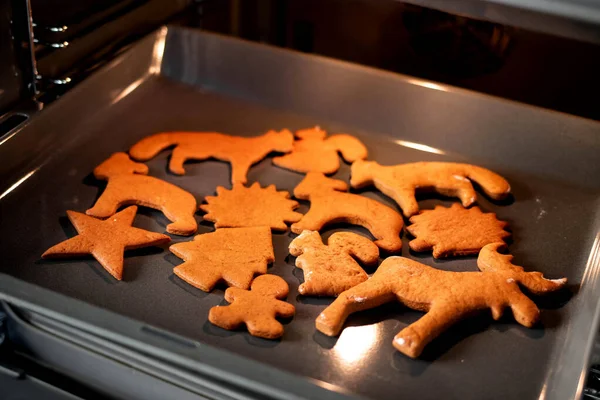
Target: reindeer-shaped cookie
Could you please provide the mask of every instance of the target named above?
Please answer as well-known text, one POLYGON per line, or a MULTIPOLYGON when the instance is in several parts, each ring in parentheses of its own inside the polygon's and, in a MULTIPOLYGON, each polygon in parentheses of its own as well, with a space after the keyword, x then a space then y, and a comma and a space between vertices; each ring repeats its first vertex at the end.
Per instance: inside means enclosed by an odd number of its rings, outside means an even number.
POLYGON ((367 149, 359 140, 352 136, 345 134, 337 134, 326 138, 327 132, 317 127, 297 131, 295 136, 299 139, 294 142, 293 151, 289 154, 274 158, 273 163, 280 167, 303 173, 312 172, 320 172, 324 174, 333 174, 339 169, 340 165, 338 151, 348 163, 367 158, 367 149))
POLYGON ((247 172, 252 165, 265 157, 269 153, 274 151, 284 153, 291 152, 293 145, 293 134, 287 130, 279 131, 269 131, 263 135, 252 137, 242 137, 213 132, 172 132, 155 134, 144 138, 131 147, 129 153, 135 160, 145 161, 151 159, 167 147, 175 145, 169 163, 169 168, 172 173, 179 175, 186 174, 183 165, 186 160, 203 160, 213 158, 231 163, 232 173, 232 183, 240 183, 245 184, 247 180, 247 172))
POLYGON ((196 209, 196 201, 193 195, 174 185, 160 179, 146 175, 149 168, 144 164, 133 162, 126 153, 114 153, 113 155, 94 169, 94 176, 99 179, 109 180, 106 188, 93 207, 87 210, 86 214, 100 218, 105 218, 114 214, 120 206, 135 204, 161 210, 172 223, 168 225, 166 229, 169 233, 186 236, 195 233, 197 229, 197 223, 194 217, 196 209))
POLYGON ((299 286, 298 290, 301 295, 336 296, 348 289, 368 279, 367 275, 356 260, 366 265, 373 265, 377 263, 379 255, 379 248, 370 240, 357 234, 349 232, 337 232, 330 236, 327 245, 324 244, 318 232, 312 231, 304 231, 289 244, 289 253, 296 257, 296 266, 304 271, 304 283, 299 286))
POLYGON ((375 244, 379 247, 390 252, 398 252, 402 246, 400 235, 403 225, 403 219, 395 210, 375 200, 355 194, 347 193, 348 185, 342 181, 325 177, 322 173, 310 171, 294 190, 294 196, 299 199, 308 200, 312 203, 310 209, 299 222, 292 224, 291 230, 296 233, 301 233, 305 230, 319 231, 329 223, 344 222, 362 226, 369 230, 376 239, 375 244))
POLYGON ((339 334, 346 319, 352 313, 368 309, 396 300, 413 309, 427 312, 424 316, 398 333, 395 338, 393 344, 396 349, 412 358, 418 357, 427 344, 459 320, 480 311, 490 309, 494 319, 498 320, 502 315, 505 308, 510 307, 517 322, 526 327, 531 327, 539 320, 539 310, 535 303, 521 292, 520 285, 537 295, 553 292, 563 287, 567 282, 566 278, 551 280, 545 279, 540 272, 525 272, 522 267, 511 264, 512 256, 498 253, 498 249, 503 243, 487 244, 482 250, 476 263, 482 272, 454 272, 438 270, 403 257, 390 257, 385 260, 370 279, 344 292, 328 307, 319 316, 316 321, 316 328, 326 335, 333 336, 339 334))
POLYGON ((409 217, 418 213, 419 208, 415 195, 415 191, 435 191, 445 196, 458 197, 465 208, 471 205, 476 201, 476 194, 470 180, 477 182, 485 193, 494 200, 500 200, 506 197, 510 191, 510 186, 504 178, 487 169, 468 164, 441 162, 421 162, 388 166, 383 166, 373 161, 359 161, 354 162, 351 168, 351 187, 360 188, 373 184, 379 190, 396 201, 402 210, 405 216, 409 217))
POLYGON ((210 322, 224 329, 233 330, 245 323, 248 330, 251 335, 268 339, 273 339, 281 337, 284 331, 282 324, 276 320, 276 316, 287 318, 292 317, 295 312, 295 306, 279 299, 283 299, 289 294, 289 288, 286 282, 281 277, 274 275, 262 275, 253 280, 250 291, 231 287, 225 291, 225 300, 232 304, 225 306, 216 306, 210 309, 208 318, 210 322))

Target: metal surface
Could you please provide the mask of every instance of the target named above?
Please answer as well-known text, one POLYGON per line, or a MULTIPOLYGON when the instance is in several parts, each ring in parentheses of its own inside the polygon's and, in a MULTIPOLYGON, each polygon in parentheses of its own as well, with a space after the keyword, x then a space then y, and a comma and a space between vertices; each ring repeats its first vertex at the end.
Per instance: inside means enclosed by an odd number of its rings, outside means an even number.
POLYGON ((553 35, 584 41, 598 43, 600 42, 600 31, 597 27, 600 23, 600 3, 595 0, 590 1, 578 0, 487 0, 403 0, 403 2, 439 10, 454 14, 466 16, 553 35))
MULTIPOLYGON (((286 398, 286 390, 310 399, 307 387, 344 389, 371 398, 529 398, 566 399, 578 396, 597 323, 598 271, 600 177, 600 125, 595 122, 375 70, 189 30, 171 29, 166 39, 159 31, 67 94, 0 145, 0 166, 1 272, 142 322, 136 322, 29 286, 6 277, 0 279, 0 297, 45 314, 87 331, 195 371, 210 374, 230 367, 235 385, 273 387, 271 397, 286 398), (468 161, 495 169, 511 182, 515 201, 497 205, 480 196, 479 204, 510 223, 515 238, 510 247, 516 263, 553 277, 567 276, 572 285, 562 295, 543 302, 542 323, 534 329, 523 328, 509 318, 493 324, 487 314, 459 323, 430 345, 420 360, 407 359, 391 346, 393 335, 422 314, 391 305, 352 316, 340 338, 327 338, 314 330, 314 318, 332 300, 307 298, 296 293, 303 276, 286 252, 292 233, 273 234, 276 261, 269 271, 284 277, 291 287, 289 299, 298 309, 281 341, 268 341, 216 328, 206 320, 209 308, 222 303, 223 288, 207 294, 182 283, 171 271, 181 261, 164 249, 147 249, 127 253, 123 282, 115 282, 92 260, 42 261, 39 256, 46 248, 75 234, 65 217, 66 209, 83 211, 92 205, 104 186, 91 177, 91 170, 113 152, 125 150, 142 137, 163 130, 213 130, 242 135, 254 135, 273 128, 297 129, 317 124, 333 132, 353 133, 366 143, 372 159, 387 164, 424 160, 468 161), (146 323, 189 339, 168 340, 169 334, 152 335, 146 323), (262 369, 260 362, 280 370, 262 369), (222 353, 212 346, 238 354, 222 353)), ((178 177, 166 172, 167 152, 148 163, 151 173, 191 191, 198 199, 213 194, 217 185, 229 186, 229 166, 215 161, 188 164, 186 176, 178 177)), ((250 169, 249 180, 291 191, 303 176, 273 166, 268 158, 250 169)), ((403 255, 447 270, 475 270, 475 257, 434 262, 428 254, 410 254, 405 240, 403 255)), ((160 213, 141 209, 134 225, 162 233, 167 222, 160 213)), ((449 200, 427 196, 420 204, 426 209, 449 200)), ((363 194, 393 206, 391 200, 372 190, 363 194)), ((335 177, 348 180, 349 167, 345 164, 335 177)), ((199 233, 212 231, 212 225, 202 221, 199 233)), ((327 235, 346 227, 337 226, 326 231, 327 235)), ((174 243, 190 239, 173 236, 174 243)))

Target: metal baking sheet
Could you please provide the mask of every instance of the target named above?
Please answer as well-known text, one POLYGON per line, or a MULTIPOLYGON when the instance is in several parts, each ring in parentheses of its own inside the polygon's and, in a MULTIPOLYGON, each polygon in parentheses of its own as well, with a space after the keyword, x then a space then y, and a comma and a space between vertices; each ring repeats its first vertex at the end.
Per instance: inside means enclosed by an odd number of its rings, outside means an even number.
MULTIPOLYGON (((580 391, 587 358, 597 324, 600 210, 600 123, 386 72, 182 28, 165 28, 144 40, 31 120, 23 129, 0 139, 0 273, 0 298, 58 315, 76 318, 91 332, 131 343, 147 342, 180 355, 177 360, 213 364, 218 369, 228 365, 245 379, 284 389, 272 370, 297 380, 286 389, 300 397, 310 398, 309 385, 336 394, 374 398, 472 399, 489 398, 575 398, 580 391), (289 301, 298 308, 281 341, 268 341, 214 327, 207 320, 208 309, 223 302, 223 287, 208 294, 187 285, 173 275, 172 268, 181 262, 164 247, 127 252, 123 282, 115 282, 94 260, 41 261, 42 251, 76 233, 66 218, 65 210, 83 211, 92 206, 104 186, 90 175, 94 167, 115 151, 124 151, 143 136, 166 130, 219 131, 239 135, 255 135, 270 129, 314 127, 356 135, 368 146, 370 158, 387 165, 428 159, 471 162, 496 170, 510 181, 514 198, 497 204, 480 195, 478 205, 508 221, 514 236, 510 248, 516 263, 554 278, 564 276, 570 280, 569 290, 554 298, 538 300, 543 309, 540 326, 530 330, 520 326, 509 316, 496 323, 486 314, 459 323, 428 346, 421 359, 412 360, 393 350, 392 336, 422 315, 394 303, 352 316, 340 338, 329 338, 315 331, 314 320, 331 300, 298 296, 297 289, 303 278, 286 249, 295 234, 273 233, 276 260, 269 272, 283 276, 290 285, 289 301), (162 342, 150 333, 156 328, 181 336, 188 345, 183 351, 168 340, 162 342), (49 290, 33 289, 29 283, 49 290)), ((229 186, 229 166, 217 161, 188 163, 185 177, 167 173, 168 151, 147 163, 151 174, 176 184, 193 193, 200 202, 219 185, 229 186)), ((267 158, 250 169, 249 180, 291 191, 303 176, 274 166, 267 158)), ((456 271, 477 269, 474 256, 437 262, 428 254, 410 253, 405 236, 402 254, 437 268, 456 271)), ((159 212, 141 208, 134 226, 162 232, 168 222, 159 212)), ((448 199, 430 196, 420 198, 422 208, 451 203, 448 199)), ((393 201, 372 189, 362 193, 394 207, 393 201)), ((338 230, 360 230, 338 224, 325 231, 324 237, 338 230)), ((334 177, 348 180, 350 166, 344 165, 334 177)), ((214 229, 198 215, 200 234, 214 229)), ((172 235, 174 243, 190 239, 172 235)))

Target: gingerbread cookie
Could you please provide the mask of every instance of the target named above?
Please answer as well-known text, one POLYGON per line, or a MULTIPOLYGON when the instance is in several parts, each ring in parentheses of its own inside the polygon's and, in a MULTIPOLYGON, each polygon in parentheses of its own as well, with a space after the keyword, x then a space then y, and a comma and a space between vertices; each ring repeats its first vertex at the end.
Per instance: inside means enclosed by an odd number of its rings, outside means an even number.
POLYGON ((375 244, 386 251, 393 252, 399 251, 402 246, 400 235, 403 225, 403 219, 396 211, 375 200, 355 194, 347 193, 348 186, 345 182, 325 177, 322 173, 310 172, 306 176, 294 190, 294 196, 299 199, 308 200, 312 203, 309 212, 303 216, 301 220, 290 227, 294 233, 301 233, 305 230, 319 231, 329 223, 344 222, 362 226, 369 230, 376 239, 375 244))
POLYGON ((359 140, 352 136, 345 134, 337 134, 326 138, 326 132, 318 127, 296 131, 296 137, 299 139, 294 142, 293 151, 289 154, 274 158, 273 163, 278 166, 301 173, 314 172, 320 172, 326 174, 333 174, 339 169, 340 165, 338 152, 341 154, 345 161, 351 163, 357 160, 365 159, 367 156, 367 149, 359 140))
POLYGON ((348 289, 368 279, 367 275, 356 260, 366 265, 376 265, 379 257, 379 249, 372 241, 362 236, 349 232, 337 232, 330 236, 327 245, 323 244, 319 233, 314 231, 304 231, 289 244, 289 253, 297 257, 295 265, 304 271, 304 283, 300 285, 298 290, 301 295, 326 296, 336 296, 348 289))
POLYGON ((497 251, 504 243, 495 243, 484 246, 478 259, 478 266, 482 272, 452 272, 435 269, 403 257, 390 257, 385 260, 370 279, 344 292, 328 307, 319 316, 316 321, 317 329, 328 336, 338 335, 348 315, 352 313, 369 309, 396 300, 410 308, 426 312, 424 316, 404 329, 396 335, 393 344, 396 349, 408 356, 414 358, 418 357, 427 344, 459 320, 490 308, 493 319, 498 320, 506 308, 510 307, 517 322, 526 327, 532 327, 539 319, 539 310, 535 303, 521 292, 520 285, 527 288, 530 292, 539 295, 557 291, 567 283, 566 278, 553 280, 545 279, 540 272, 524 272, 523 268, 510 264, 512 256, 498 254, 497 251))
POLYGON ((117 213, 105 220, 101 220, 73 211, 67 211, 67 216, 79 234, 54 246, 43 253, 42 258, 47 259, 80 257, 86 255, 91 255, 114 277, 118 280, 122 279, 124 256, 124 251, 139 248, 164 244, 170 242, 170 238, 165 235, 137 228, 131 227, 137 211, 137 206, 131 206, 117 213))
POLYGON ((186 262, 174 268, 174 273, 189 284, 207 292, 211 291, 218 282, 223 281, 229 286, 233 286, 243 289, 248 289, 255 274, 266 274, 268 265, 275 260, 271 236, 271 230, 267 227, 255 227, 251 228, 241 228, 219 229, 214 232, 198 235, 192 241, 174 244, 168 249, 174 254, 186 262))
POLYGON ((409 243, 411 250, 419 252, 433 250, 433 257, 438 258, 460 255, 477 254, 482 247, 490 243, 501 242, 511 234, 503 229, 509 224, 503 221, 499 221, 494 213, 484 213, 477 207, 466 209, 456 203, 448 208, 436 206, 434 210, 425 210, 410 218, 411 225, 406 228, 416 238, 409 243))
POLYGON ((221 187, 217 187, 217 196, 206 196, 206 204, 201 205, 200 209, 206 212, 204 219, 215 223, 215 228, 268 226, 275 230, 282 231, 287 230, 286 222, 295 222, 302 218, 302 214, 292 211, 298 207, 298 202, 289 199, 289 193, 285 191, 276 191, 274 184, 262 189, 257 182, 248 188, 240 184, 234 184, 231 190, 221 187))
POLYGON ((179 132, 159 133, 144 138, 134 145, 129 152, 134 159, 142 161, 149 160, 168 147, 174 146, 169 164, 169 170, 173 173, 179 175, 186 174, 183 165, 186 160, 202 160, 213 158, 231 163, 232 172, 231 183, 247 183, 247 171, 255 163, 261 160, 268 154, 274 151, 284 153, 291 152, 293 145, 293 134, 286 129, 279 132, 271 130, 262 135, 253 137, 242 137, 213 132, 179 132))
POLYGON ((510 191, 510 186, 505 179, 491 171, 477 166, 466 164, 442 162, 421 162, 388 166, 382 166, 373 161, 358 161, 352 164, 351 171, 351 187, 360 188, 373 184, 379 190, 396 201, 402 210, 405 216, 410 217, 418 212, 419 208, 415 195, 415 191, 435 191, 445 196, 458 197, 466 208, 476 202, 476 194, 470 180, 475 181, 489 197, 495 200, 506 198, 510 191))
POLYGON ((167 232, 178 235, 189 236, 197 231, 197 223, 194 217, 197 205, 194 196, 182 189, 172 184, 157 178, 146 175, 149 168, 144 164, 133 162, 126 153, 116 153, 94 169, 94 176, 98 179, 109 180, 106 188, 93 207, 87 210, 86 214, 100 218, 105 218, 114 214, 118 208, 124 205, 136 204, 160 210, 172 223, 166 226, 167 232))
POLYGON ((228 288, 225 293, 225 299, 231 304, 226 306, 217 306, 210 309, 208 318, 211 323, 227 330, 235 330, 244 323, 251 335, 268 339, 275 339, 281 337, 284 331, 282 324, 276 320, 276 317, 290 318, 294 315, 295 309, 293 305, 281 300, 285 298, 289 292, 288 284, 281 277, 274 275, 263 275, 256 278, 252 283, 250 291, 237 288, 228 288))

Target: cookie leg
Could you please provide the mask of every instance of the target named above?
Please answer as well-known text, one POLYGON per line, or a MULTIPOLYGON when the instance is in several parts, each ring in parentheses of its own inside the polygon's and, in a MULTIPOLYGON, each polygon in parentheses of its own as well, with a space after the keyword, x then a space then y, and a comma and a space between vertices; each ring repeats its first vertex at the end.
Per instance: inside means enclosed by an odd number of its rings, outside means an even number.
POLYGON ((108 186, 96 202, 93 207, 87 210, 85 214, 100 218, 105 218, 115 214, 119 206, 118 200, 110 190, 108 186))
POLYGON ((516 287, 510 294, 509 303, 516 321, 520 324, 529 328, 533 327, 539 319, 540 311, 534 302, 526 296, 516 287))
POLYGON ((455 176, 456 179, 450 187, 444 187, 446 188, 439 187, 435 190, 439 193, 445 196, 456 197, 460 199, 463 206, 468 207, 473 204, 476 200, 476 193, 470 181, 466 178, 461 177, 455 176))
POLYGON ((305 230, 315 231, 319 231, 325 224, 325 222, 329 220, 328 216, 322 214, 318 210, 313 204, 307 213, 297 222, 291 225, 291 229, 293 233, 301 234, 305 230))
POLYGON ((252 336, 261 337, 267 339, 274 339, 278 338, 282 336, 284 332, 284 328, 281 323, 274 319, 268 319, 265 318, 261 319, 253 319, 246 322, 247 327, 248 331, 252 336))
POLYGON ((400 237, 400 232, 392 230, 387 227, 383 227, 383 229, 376 229, 372 227, 370 232, 378 239, 374 243, 379 247, 389 252, 399 252, 402 248, 402 241, 400 237))
POLYGON ((459 319, 462 314, 461 310, 449 313, 447 308, 433 308, 416 322, 410 325, 397 334, 394 339, 393 344, 396 349, 406 355, 412 358, 418 357, 428 343, 453 324, 459 319))
POLYGON ((197 230, 197 222, 194 216, 196 209, 196 202, 194 198, 184 199, 180 199, 175 195, 169 202, 169 203, 162 207, 161 209, 165 215, 172 223, 166 226, 167 232, 178 235, 186 236, 194 234, 197 230))
POLYGON ((192 154, 184 148, 178 146, 173 149, 169 163, 169 169, 173 174, 180 175, 185 175, 185 170, 183 165, 187 160, 192 158, 198 160, 207 159, 211 155, 205 154, 192 154))
POLYGON ((419 208, 418 203, 416 199, 414 190, 399 190, 392 196, 393 198, 401 209, 403 213, 406 217, 411 217, 419 212, 419 208))
POLYGON ((232 184, 237 183, 247 184, 247 174, 252 164, 251 162, 243 161, 231 161, 232 177, 232 184))
POLYGON ((243 318, 243 314, 238 312, 230 306, 218 306, 212 307, 209 311, 208 319, 211 323, 224 329, 230 330, 234 330, 240 327, 244 323, 243 318))
POLYGON ((354 312, 370 309, 394 300, 394 294, 388 291, 380 285, 380 282, 375 282, 368 280, 344 292, 329 306, 320 314, 316 321, 316 329, 329 336, 334 336, 339 334, 347 317, 354 312))

